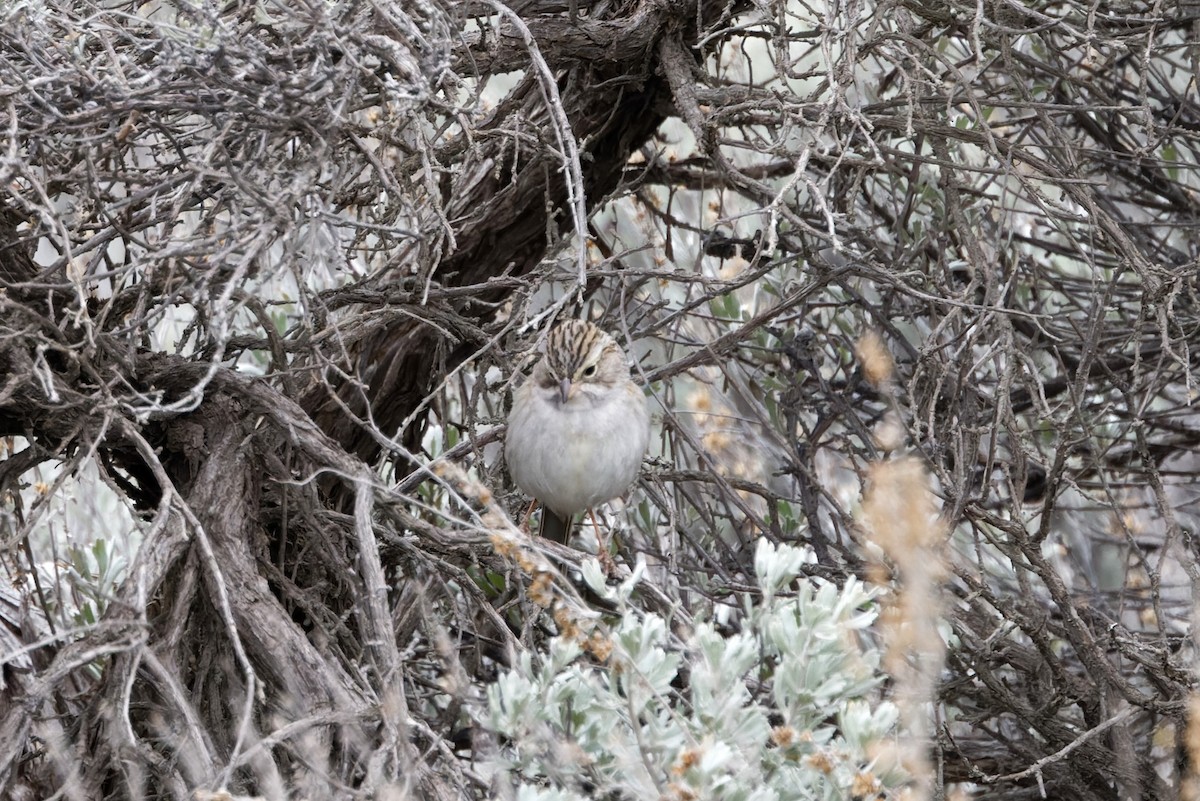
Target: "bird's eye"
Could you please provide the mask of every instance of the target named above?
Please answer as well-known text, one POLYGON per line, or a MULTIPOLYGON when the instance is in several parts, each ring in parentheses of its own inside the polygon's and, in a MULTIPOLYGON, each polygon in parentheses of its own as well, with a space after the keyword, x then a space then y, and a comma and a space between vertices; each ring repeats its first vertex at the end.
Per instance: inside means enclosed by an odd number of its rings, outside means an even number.
POLYGON ((590 378, 596 374, 596 365, 588 365, 582 372, 583 377, 590 378))

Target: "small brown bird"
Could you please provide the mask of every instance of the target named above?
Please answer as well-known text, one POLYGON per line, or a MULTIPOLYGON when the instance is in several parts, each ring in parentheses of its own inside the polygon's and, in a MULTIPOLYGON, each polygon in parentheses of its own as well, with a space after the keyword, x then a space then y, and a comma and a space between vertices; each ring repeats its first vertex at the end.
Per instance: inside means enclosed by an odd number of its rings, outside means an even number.
POLYGON ((519 488, 542 503, 541 535, 565 544, 576 514, 623 494, 636 478, 649 441, 649 415, 644 394, 632 381, 626 354, 611 336, 587 321, 566 320, 549 333, 546 352, 529 377, 515 392, 509 417, 505 453, 509 473, 519 488))

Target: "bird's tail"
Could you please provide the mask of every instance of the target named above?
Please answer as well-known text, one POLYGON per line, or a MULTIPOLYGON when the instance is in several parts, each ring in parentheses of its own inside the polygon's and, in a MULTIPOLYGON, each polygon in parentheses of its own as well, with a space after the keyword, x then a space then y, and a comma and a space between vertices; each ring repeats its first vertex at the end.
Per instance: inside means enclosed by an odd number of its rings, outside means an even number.
POLYGON ((572 516, 564 519, 543 505, 541 516, 539 532, 541 536, 561 544, 566 544, 571 533, 573 521, 572 516))

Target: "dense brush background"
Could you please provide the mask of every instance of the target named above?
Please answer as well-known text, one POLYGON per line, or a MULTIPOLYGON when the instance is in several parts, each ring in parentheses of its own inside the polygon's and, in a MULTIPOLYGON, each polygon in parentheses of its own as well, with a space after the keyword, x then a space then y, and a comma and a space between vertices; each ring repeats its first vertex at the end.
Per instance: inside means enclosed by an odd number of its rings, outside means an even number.
POLYGON ((1192 774, 1200 743, 1187 714, 1196 674, 1190 618, 1200 595, 1197 238, 1200 221, 1200 7, 1187 4, 900 0, 542 0, 15 2, 0 7, 0 788, 4 798, 442 798, 837 798, 1200 799, 1192 774), (526 502, 509 483, 499 454, 510 393, 554 319, 594 319, 629 349, 655 417, 651 454, 630 497, 597 515, 612 566, 599 568, 590 524, 572 549, 536 542, 518 531, 526 502))

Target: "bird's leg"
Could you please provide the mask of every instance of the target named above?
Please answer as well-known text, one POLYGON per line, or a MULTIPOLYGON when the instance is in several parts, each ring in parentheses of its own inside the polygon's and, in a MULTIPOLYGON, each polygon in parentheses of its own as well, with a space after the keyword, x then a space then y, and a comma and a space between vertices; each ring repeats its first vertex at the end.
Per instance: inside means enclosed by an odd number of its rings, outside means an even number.
POLYGON ((610 576, 615 575, 616 571, 616 564, 609 552, 607 540, 601 534, 599 526, 593 509, 589 508, 588 513, 593 526, 597 544, 597 553, 598 559, 606 574, 610 576))
POLYGON ((537 500, 533 499, 523 516, 520 528, 524 532, 529 533, 529 523, 533 512, 537 505, 537 500))

